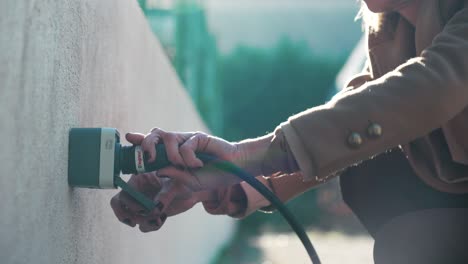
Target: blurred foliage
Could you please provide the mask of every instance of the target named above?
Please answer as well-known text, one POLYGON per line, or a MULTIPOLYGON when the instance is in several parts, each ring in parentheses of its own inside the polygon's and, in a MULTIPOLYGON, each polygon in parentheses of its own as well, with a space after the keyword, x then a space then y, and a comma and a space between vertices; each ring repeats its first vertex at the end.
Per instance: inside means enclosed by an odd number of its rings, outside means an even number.
MULTIPOLYGON (((221 136, 229 140, 239 140, 252 137, 257 137, 273 131, 275 127, 292 115, 310 108, 324 103, 334 86, 335 78, 345 61, 346 57, 327 57, 312 53, 306 43, 295 43, 286 38, 282 38, 273 49, 267 50, 243 46, 238 47, 232 54, 221 57, 218 66, 218 84, 223 90, 223 96, 224 130, 221 136)), ((316 195, 314 191, 306 193, 289 203, 290 207, 306 226, 318 223, 316 203, 316 195)), ((254 214, 242 222, 243 228, 259 229, 268 225, 274 225, 275 230, 289 228, 278 214, 254 214)))
MULTIPOLYGON (((344 30, 339 34, 329 34, 329 30, 338 24, 337 17, 353 16, 355 11, 346 9, 333 11, 335 15, 316 13, 306 15, 318 19, 313 21, 304 20, 304 27, 316 26, 310 36, 304 36, 304 41, 297 42, 283 36, 271 49, 239 45, 229 54, 219 53, 216 36, 210 32, 209 24, 204 7, 195 0, 175 0, 173 8, 165 9, 148 0, 138 0, 154 32, 158 37, 175 67, 180 78, 197 107, 200 113, 212 132, 228 140, 234 141, 260 136, 273 131, 275 127, 292 115, 325 102, 335 88, 335 77, 343 65, 359 34, 351 30, 344 30), (311 36, 324 36, 316 39, 314 48, 322 53, 313 52, 310 40, 311 36), (338 35, 340 39, 339 43, 334 40, 338 35)), ((279 213, 265 214, 258 212, 241 221, 231 243, 219 255, 213 263, 258 263, 262 253, 255 247, 245 243, 264 231, 291 232, 290 227, 279 213)), ((345 219, 326 211, 317 201, 321 199, 320 192, 312 190, 289 202, 288 206, 299 221, 306 227, 315 227, 328 228, 332 225, 337 226, 333 219, 345 219)), ((272 19, 267 23, 278 23, 276 14, 261 19, 272 19)), ((276 28, 272 25, 270 34, 277 34, 276 28)), ((332 192, 337 192, 337 186, 332 187, 332 192)), ((226 23, 232 23, 228 18, 226 23)))
MULTIPOLYGON (((229 140, 239 140, 252 137, 257 137, 273 131, 275 127, 292 115, 324 103, 334 87, 336 76, 346 60, 346 55, 328 55, 314 54, 305 42, 295 42, 283 37, 272 49, 268 50, 252 47, 240 46, 229 55, 220 57, 218 64, 218 86, 223 88, 223 102, 224 130, 221 136, 229 140)), ((257 212, 239 222, 238 228, 232 241, 217 257, 213 263, 257 263, 261 257, 261 252, 248 241, 265 231, 286 232, 291 232, 290 227, 278 212, 267 214, 257 212)), ((318 192, 312 189, 286 204, 299 221, 306 228, 322 226, 328 228, 327 221, 334 217, 320 207, 317 202, 318 192)))
POLYGON ((218 50, 215 36, 210 32, 205 9, 199 0, 184 0, 164 1, 138 0, 139 3, 146 17, 153 32, 158 38, 164 49, 167 55, 171 60, 177 73, 185 88, 190 95, 200 114, 204 121, 210 129, 212 133, 220 134, 222 129, 223 123, 221 108, 221 97, 222 89, 217 88, 217 74, 218 50))
POLYGON ((340 57, 323 56, 311 53, 306 43, 301 42, 295 43, 286 38, 282 38, 273 49, 269 50, 243 46, 237 47, 232 54, 221 57, 218 66, 218 82, 223 91, 223 101, 224 127, 222 136, 230 140, 237 140, 259 136, 272 131, 279 124, 293 114, 323 103, 334 86, 335 77, 345 61, 344 56, 340 57))

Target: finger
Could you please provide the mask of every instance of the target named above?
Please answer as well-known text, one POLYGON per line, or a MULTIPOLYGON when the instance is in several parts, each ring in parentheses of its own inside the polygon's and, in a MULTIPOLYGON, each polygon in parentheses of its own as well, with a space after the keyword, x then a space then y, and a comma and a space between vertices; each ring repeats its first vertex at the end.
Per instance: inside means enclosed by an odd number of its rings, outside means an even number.
POLYGON ((145 233, 159 230, 162 226, 163 224, 160 218, 158 217, 150 219, 149 219, 140 223, 139 226, 140 231, 145 233))
POLYGON ((137 133, 127 133, 125 136, 126 140, 134 145, 141 145, 145 137, 143 134, 137 133))
POLYGON ((167 217, 166 215, 162 215, 159 217, 149 218, 149 219, 139 224, 139 227, 140 231, 145 233, 159 230, 163 225, 167 217))
MULTIPOLYGON (((131 176, 127 183, 130 187, 146 196, 147 198, 152 200, 161 190, 163 187, 163 180, 156 175, 156 172, 149 172, 147 173, 139 174, 131 176)), ((122 191, 121 197, 126 206, 128 211, 137 216, 146 216, 150 214, 141 204, 127 193, 122 191)))
POLYGON ((135 227, 136 225, 136 221, 128 211, 124 209, 118 198, 118 194, 112 198, 110 203, 111 207, 112 208, 114 213, 119 220, 121 222, 131 227, 135 227))
POLYGON ((166 149, 168 160, 174 165, 185 167, 185 164, 183 159, 179 152, 179 142, 176 134, 172 133, 167 133, 165 132, 161 134, 162 140, 164 143, 166 149))
POLYGON ((176 196, 178 192, 178 186, 172 181, 171 181, 167 183, 167 190, 158 194, 154 200, 160 205, 157 209, 160 213, 165 213, 166 209, 170 206, 172 206, 172 202, 176 196))
POLYGON ((180 146, 179 150, 181 157, 182 155, 183 160, 186 165, 187 166, 191 168, 199 168, 203 167, 203 162, 199 159, 196 156, 195 152, 197 151, 201 151, 202 149, 200 146, 202 145, 202 141, 204 141, 208 140, 205 134, 196 134, 190 138, 180 146))
POLYGON ((166 177, 178 181, 182 184, 187 186, 193 190, 197 190, 202 188, 199 182, 197 177, 193 175, 187 170, 181 170, 173 166, 168 166, 158 171, 158 176, 161 177, 166 177))
POLYGON ((141 145, 142 148, 149 156, 148 162, 154 162, 156 158, 157 153, 156 152, 156 144, 158 144, 161 140, 159 132, 155 131, 150 134, 147 135, 143 141, 141 145))
POLYGON ((128 213, 133 216, 139 215, 143 215, 147 214, 147 210, 139 203, 135 199, 125 192, 121 191, 118 195, 117 198, 119 201, 122 207, 125 208, 128 213))

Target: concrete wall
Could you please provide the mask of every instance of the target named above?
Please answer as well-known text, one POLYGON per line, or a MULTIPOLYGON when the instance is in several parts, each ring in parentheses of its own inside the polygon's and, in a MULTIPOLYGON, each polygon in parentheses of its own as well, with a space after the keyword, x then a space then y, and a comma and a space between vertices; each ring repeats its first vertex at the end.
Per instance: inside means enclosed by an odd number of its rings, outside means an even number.
POLYGON ((110 209, 109 200, 115 191, 72 189, 67 186, 67 163, 68 131, 70 127, 117 127, 122 134, 129 131, 148 131, 153 125, 172 130, 206 130, 158 43, 151 33, 135 0, 2 0, 0 4, 0 134, 2 143, 0 149, 0 263, 21 263, 87 263, 206 263, 231 233, 233 224, 228 218, 209 216, 199 207, 182 216, 169 219, 161 231, 148 234, 143 234, 118 222, 110 209))

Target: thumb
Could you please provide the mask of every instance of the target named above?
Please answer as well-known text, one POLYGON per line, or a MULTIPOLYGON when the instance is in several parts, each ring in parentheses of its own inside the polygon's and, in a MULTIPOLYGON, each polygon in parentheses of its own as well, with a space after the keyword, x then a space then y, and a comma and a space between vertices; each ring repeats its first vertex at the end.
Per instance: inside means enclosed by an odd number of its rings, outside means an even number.
POLYGON ((141 145, 145 137, 145 135, 138 133, 127 133, 125 136, 126 140, 134 145, 141 145))

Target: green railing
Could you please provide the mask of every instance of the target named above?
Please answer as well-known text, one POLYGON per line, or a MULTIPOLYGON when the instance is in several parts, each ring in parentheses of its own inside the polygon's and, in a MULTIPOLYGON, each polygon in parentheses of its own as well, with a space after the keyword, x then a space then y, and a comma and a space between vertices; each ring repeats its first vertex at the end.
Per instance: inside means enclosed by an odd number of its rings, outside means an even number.
POLYGON ((200 1, 190 0, 178 0, 173 1, 170 7, 162 8, 156 4, 150 5, 149 1, 145 0, 138 0, 139 3, 153 31, 160 41, 173 64, 179 76, 185 87, 191 96, 199 111, 212 132, 219 133, 223 130, 222 113, 221 109, 222 95, 221 90, 217 86, 217 69, 218 53, 215 38, 210 32, 207 24, 205 11, 203 6, 200 1))

